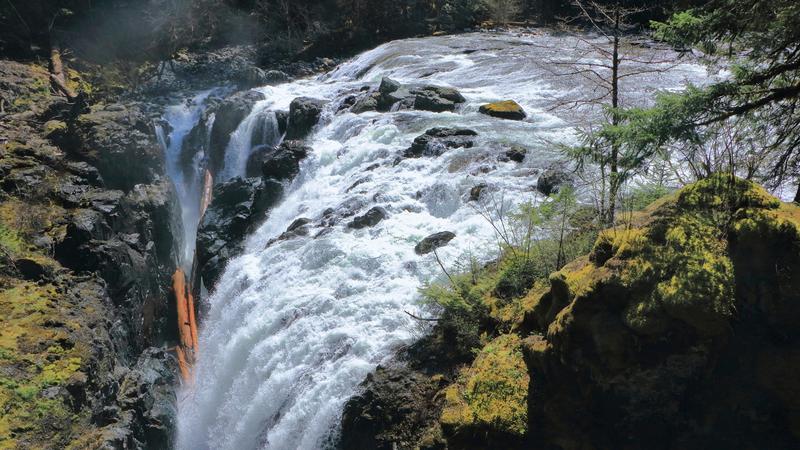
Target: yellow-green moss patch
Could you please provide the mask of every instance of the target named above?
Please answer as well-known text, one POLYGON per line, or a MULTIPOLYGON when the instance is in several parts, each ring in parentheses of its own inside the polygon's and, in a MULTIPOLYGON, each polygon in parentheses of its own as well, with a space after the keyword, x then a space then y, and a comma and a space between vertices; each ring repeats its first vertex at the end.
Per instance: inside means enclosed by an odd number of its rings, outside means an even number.
POLYGON ((527 431, 527 397, 529 377, 522 355, 520 338, 515 334, 507 334, 497 338, 483 348, 471 366, 463 371, 458 383, 448 388, 446 392, 446 404, 441 417, 442 424, 457 429, 468 427, 476 427, 514 435, 524 435, 527 431))

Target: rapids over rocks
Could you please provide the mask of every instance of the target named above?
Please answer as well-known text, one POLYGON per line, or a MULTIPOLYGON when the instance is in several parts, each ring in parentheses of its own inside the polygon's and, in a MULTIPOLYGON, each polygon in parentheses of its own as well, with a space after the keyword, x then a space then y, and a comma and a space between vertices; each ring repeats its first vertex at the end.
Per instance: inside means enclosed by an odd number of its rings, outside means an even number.
MULTIPOLYGON (((448 231, 456 236, 435 253, 448 266, 468 251, 486 261, 494 254, 495 233, 481 211, 501 212, 536 197, 536 179, 559 155, 555 144, 575 139, 574 125, 592 115, 579 109, 552 109, 555 105, 591 94, 595 85, 580 76, 556 75, 557 62, 600 57, 586 53, 579 39, 542 33, 531 35, 481 33, 394 41, 367 52, 317 78, 255 89, 264 95, 231 136, 217 182, 244 176, 255 140, 272 147, 282 140, 276 112, 288 110, 293 98, 308 97, 326 101, 320 122, 305 142, 314 150, 301 164, 300 174, 286 186, 283 198, 246 242, 243 254, 231 260, 213 291, 201 301, 206 312, 201 319, 200 348, 194 383, 183 386, 179 417, 178 447, 182 449, 317 449, 335 444, 342 407, 368 373, 420 334, 419 324, 405 312, 424 315, 417 288, 441 274, 434 255, 415 252, 415 246, 432 234, 448 231), (365 85, 374 90, 385 76, 405 85, 435 85, 455 88, 467 99, 452 112, 439 113, 393 108, 388 112, 352 113, 347 104, 365 85), (475 131, 468 146, 447 148, 419 157, 401 157, 417 137, 436 127, 475 131), (526 119, 517 122, 480 114, 481 104, 513 99, 525 109, 526 119), (361 229, 347 224, 376 207, 382 208, 382 220, 361 229), (298 217, 308 219, 308 233, 276 241, 298 217)), ((168 110, 164 118, 171 126, 161 132, 171 175, 181 198, 185 231, 184 268, 191 264, 199 212, 202 175, 186 176, 177 160, 184 138, 202 121, 210 90, 168 110)), ((629 77, 624 97, 634 103, 650 97, 653 89, 674 89, 707 76, 703 67, 687 62, 664 73, 629 77)), ((661 51, 643 46, 639 51, 648 54, 661 51)), ((197 168, 204 155, 197 154, 193 163, 197 168)))

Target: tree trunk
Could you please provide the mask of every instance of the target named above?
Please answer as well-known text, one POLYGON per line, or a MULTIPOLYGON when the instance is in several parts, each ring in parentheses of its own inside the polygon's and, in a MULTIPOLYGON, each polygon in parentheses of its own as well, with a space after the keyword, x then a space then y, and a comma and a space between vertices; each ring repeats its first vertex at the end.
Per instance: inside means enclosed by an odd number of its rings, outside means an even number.
MULTIPOLYGON (((615 10, 615 17, 612 59, 612 107, 611 116, 612 125, 616 126, 619 125, 619 118, 617 110, 619 106, 619 74, 620 58, 619 54, 620 40, 620 8, 618 4, 615 10)), ((617 195, 619 190, 619 145, 613 141, 611 152, 609 188, 609 198, 608 215, 606 220, 610 226, 615 222, 617 195)))
POLYGON ((73 101, 76 97, 75 92, 69 88, 64 71, 63 64, 59 47, 58 42, 54 40, 51 40, 50 59, 49 70, 50 68, 50 79, 54 89, 55 90, 62 93, 69 101, 73 101))
POLYGON ((796 193, 794 200, 795 203, 800 204, 800 182, 798 182, 798 185, 796 193))

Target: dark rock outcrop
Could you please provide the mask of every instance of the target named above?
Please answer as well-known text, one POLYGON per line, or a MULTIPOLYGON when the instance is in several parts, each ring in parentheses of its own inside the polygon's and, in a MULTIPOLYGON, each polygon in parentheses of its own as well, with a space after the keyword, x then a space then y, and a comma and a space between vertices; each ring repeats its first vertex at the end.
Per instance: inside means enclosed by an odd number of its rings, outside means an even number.
POLYGON ((470 189, 470 194, 469 201, 479 201, 483 193, 488 187, 487 183, 480 183, 470 189))
POLYGON ((291 140, 285 141, 275 148, 261 147, 254 150, 247 164, 247 173, 253 176, 263 175, 264 177, 280 181, 285 181, 293 179, 299 172, 300 168, 300 162, 313 150, 301 141, 291 140))
POLYGON ((65 147, 69 154, 97 168, 107 187, 113 189, 130 190, 137 184, 148 184, 154 182, 159 173, 163 173, 163 160, 162 151, 155 138, 154 130, 150 120, 140 105, 135 104, 93 106, 90 112, 82 115, 70 122, 69 141, 65 147))
POLYGON ((199 271, 206 287, 210 290, 215 286, 228 260, 241 252, 244 239, 249 232, 266 218, 266 212, 279 201, 283 191, 282 185, 277 181, 254 178, 245 179, 237 178, 215 187, 215 196, 199 226, 197 242, 197 258, 199 271))
POLYGON ((388 217, 388 214, 384 208, 380 207, 373 207, 363 215, 355 217, 348 225, 349 228, 356 229, 361 229, 369 227, 373 227, 388 217))
POLYGON ((369 111, 386 112, 394 108, 403 109, 411 109, 438 112, 454 111, 458 105, 467 101, 456 89, 432 85, 420 86, 403 86, 399 83, 388 78, 383 78, 377 90, 367 92, 354 101, 351 111, 357 114, 369 111))
POLYGON ((572 175, 568 171, 565 165, 561 164, 554 164, 545 170, 540 176, 537 181, 537 190, 543 194, 548 196, 558 192, 562 186, 571 184, 573 179, 572 175))
POLYGON ((430 424, 438 418, 435 395, 441 386, 433 379, 404 365, 396 365, 389 367, 379 367, 367 377, 363 384, 367 389, 347 402, 342 418, 342 438, 339 444, 341 449, 370 449, 391 450, 397 448, 414 448, 414 443, 420 440, 420 436, 430 424))
POLYGON ((410 148, 405 151, 402 155, 408 158, 413 158, 425 156, 438 156, 450 149, 457 148, 472 148, 475 144, 476 131, 466 129, 440 128, 433 128, 415 139, 410 148))
POLYGON ((326 102, 323 100, 304 97, 300 97, 292 101, 290 105, 288 124, 286 134, 286 139, 293 140, 305 138, 313 129, 319 121, 326 102))
POLYGON ((175 400, 174 365, 166 351, 151 348, 169 344, 175 324, 166 283, 176 264, 175 239, 180 225, 172 183, 164 181, 163 160, 145 105, 130 102, 87 106, 86 96, 71 105, 51 95, 47 71, 35 66, 0 61, 0 94, 6 101, 0 155, 0 318, 3 340, 0 362, 0 398, 4 399, 0 441, 10 448, 168 448, 173 434, 175 400), (157 369, 159 377, 147 375, 157 369))
POLYGON ((428 254, 441 247, 446 245, 457 236, 454 233, 447 231, 442 232, 436 233, 425 238, 415 246, 415 252, 420 255, 428 254))

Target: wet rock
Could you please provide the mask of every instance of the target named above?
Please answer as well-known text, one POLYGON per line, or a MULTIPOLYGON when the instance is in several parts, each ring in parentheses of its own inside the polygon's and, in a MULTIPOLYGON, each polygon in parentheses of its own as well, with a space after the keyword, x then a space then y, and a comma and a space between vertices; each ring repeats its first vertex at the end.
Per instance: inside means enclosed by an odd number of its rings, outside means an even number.
POLYGON ((256 91, 242 91, 227 98, 209 112, 215 115, 213 126, 210 133, 209 148, 209 169, 215 174, 220 172, 224 167, 225 152, 232 134, 251 111, 256 102, 264 99, 264 95, 256 91))
POLYGON ((510 120, 524 120, 527 116, 523 108, 513 100, 508 100, 499 102, 482 105, 479 109, 479 112, 490 116, 510 120))
POLYGON ((400 89, 401 85, 400 83, 391 79, 387 77, 383 77, 381 82, 379 86, 378 92, 383 96, 388 95, 397 91, 400 89))
POLYGON ((97 168, 107 186, 112 189, 130 190, 137 184, 151 184, 163 170, 163 156, 161 148, 155 138, 152 122, 139 104, 127 104, 114 108, 94 106, 89 113, 82 115, 75 121, 70 124, 70 143, 67 148, 69 154, 97 168))
POLYGON ((476 131, 466 129, 439 128, 433 128, 415 139, 411 147, 404 152, 403 156, 411 158, 426 156, 438 156, 450 149, 455 148, 472 148, 475 144, 476 131))
POLYGON ((403 110, 412 109, 436 112, 454 111, 458 104, 464 103, 466 100, 456 89, 437 86, 403 86, 399 83, 388 78, 383 78, 377 90, 363 94, 355 103, 351 111, 357 114, 369 111, 387 112, 394 108, 403 110))
POLYGON ((524 147, 514 146, 505 152, 504 155, 508 160, 513 161, 517 163, 522 163, 526 156, 528 151, 524 147))
POLYGON ((353 449, 377 449, 412 448, 431 421, 436 419, 438 409, 434 397, 440 385, 430 377, 402 366, 395 367, 378 367, 375 372, 369 375, 362 385, 364 389, 362 393, 351 398, 344 407, 340 448, 353 449))
POLYGON ((267 242, 266 247, 269 247, 277 242, 284 241, 304 236, 308 236, 310 231, 308 226, 311 224, 311 220, 307 218, 300 218, 291 223, 286 231, 276 238, 272 239, 267 242))
POLYGON ((292 101, 290 105, 288 128, 286 134, 286 139, 301 139, 306 137, 318 123, 326 102, 323 100, 305 97, 300 97, 292 101))
POLYGON ((454 233, 447 231, 436 233, 425 238, 415 246, 415 251, 418 255, 422 255, 430 253, 437 249, 446 245, 457 236, 454 233))
POLYGON ((381 96, 380 93, 375 93, 370 93, 366 95, 362 96, 356 100, 354 104, 351 108, 351 112, 358 114, 371 111, 378 111, 381 100, 381 96))
POLYGON ((252 230, 266 218, 266 214, 279 200, 283 192, 282 186, 278 181, 255 178, 242 179, 236 178, 228 182, 215 186, 213 200, 205 214, 199 228, 197 242, 198 266, 205 285, 210 291, 214 287, 228 260, 241 252, 244 239, 252 230))
POLYGON ((380 207, 373 207, 364 215, 355 217, 348 225, 348 228, 357 229, 361 229, 374 226, 389 216, 384 208, 380 207))
POLYGON ((488 188, 488 185, 485 183, 481 183, 471 188, 470 193, 470 201, 479 201, 484 190, 488 188))
POLYGON ((411 91, 415 94, 414 109, 435 112, 450 112, 454 111, 457 105, 465 102, 466 100, 456 89, 433 86, 427 86, 419 90, 411 91))
POLYGON ((571 184, 573 180, 572 176, 568 171, 565 165, 561 164, 554 164, 545 170, 540 176, 537 181, 537 190, 543 194, 548 196, 558 192, 562 186, 571 184))
POLYGON ((263 147, 254 150, 247 164, 247 174, 254 176, 263 175, 264 177, 280 181, 290 180, 298 174, 300 169, 300 163, 306 156, 314 150, 307 146, 301 141, 292 140, 285 141, 275 148, 263 147))
POLYGON ((176 359, 164 349, 149 348, 143 353, 122 380, 118 397, 120 415, 131 415, 129 431, 133 438, 142 443, 145 448, 173 448, 174 431, 177 420, 177 393, 178 385, 177 374, 178 368, 176 359))

